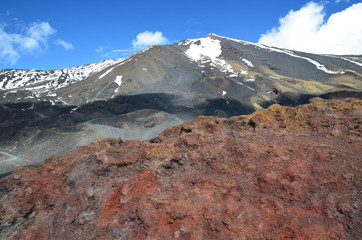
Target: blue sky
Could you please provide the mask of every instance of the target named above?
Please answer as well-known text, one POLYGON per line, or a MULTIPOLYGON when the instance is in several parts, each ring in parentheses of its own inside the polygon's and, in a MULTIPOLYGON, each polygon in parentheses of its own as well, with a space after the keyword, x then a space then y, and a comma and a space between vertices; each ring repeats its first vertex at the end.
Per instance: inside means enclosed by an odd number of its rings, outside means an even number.
POLYGON ((212 32, 224 36, 255 42, 261 42, 271 45, 304 50, 317 51, 331 39, 337 39, 330 48, 322 49, 328 53, 341 51, 347 53, 362 54, 358 45, 362 46, 362 23, 361 17, 362 2, 350 0, 313 1, 295 0, 247 0, 216 0, 201 1, 189 0, 176 1, 164 0, 148 0, 128 1, 106 0, 98 1, 86 0, 64 0, 60 1, 38 0, 1 0, 0 15, 0 69, 12 68, 27 69, 33 68, 40 69, 55 69, 81 65, 104 60, 124 57, 151 44, 164 44, 177 42, 189 38, 200 38, 212 32), (342 35, 352 41, 348 42, 333 35, 341 25, 349 31, 342 35), (318 42, 316 50, 312 49, 306 42, 318 42), (329 21, 331 15, 336 17, 329 21), (299 29, 304 29, 302 33, 299 29))

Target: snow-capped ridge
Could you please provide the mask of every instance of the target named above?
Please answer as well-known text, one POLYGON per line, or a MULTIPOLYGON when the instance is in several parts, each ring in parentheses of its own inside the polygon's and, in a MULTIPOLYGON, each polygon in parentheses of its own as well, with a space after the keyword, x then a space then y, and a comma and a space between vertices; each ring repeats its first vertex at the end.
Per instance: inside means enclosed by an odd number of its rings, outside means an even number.
MULTIPOLYGON (((233 41, 244 44, 245 45, 250 45, 270 51, 278 52, 281 53, 286 54, 293 57, 302 59, 307 61, 316 66, 316 68, 329 74, 337 74, 338 72, 327 69, 326 66, 310 58, 298 55, 291 50, 286 49, 282 49, 269 46, 263 44, 255 43, 250 42, 233 38, 225 37, 212 33, 209 34, 203 38, 198 39, 196 40, 206 39, 213 37, 225 39, 233 41)), ((192 42, 196 41, 195 40, 187 39, 189 41, 186 43, 192 42)), ((189 45, 187 44, 182 44, 185 45, 189 45)), ((358 62, 357 65, 359 65, 358 62)))
POLYGON ((101 71, 106 68, 113 65, 123 61, 125 59, 116 59, 114 60, 106 60, 101 62, 93 63, 81 66, 67 68, 63 69, 51 70, 46 71, 44 70, 19 70, 15 69, 7 70, 0 70, 0 89, 5 90, 16 89, 20 88, 23 90, 48 89, 58 89, 69 85, 76 82, 81 81, 85 79, 91 75, 101 71))

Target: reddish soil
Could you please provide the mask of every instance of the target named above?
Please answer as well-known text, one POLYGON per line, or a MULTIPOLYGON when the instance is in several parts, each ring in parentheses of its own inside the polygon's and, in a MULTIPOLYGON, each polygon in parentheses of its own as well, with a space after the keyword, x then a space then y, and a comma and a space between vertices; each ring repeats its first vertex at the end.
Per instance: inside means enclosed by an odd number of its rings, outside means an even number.
POLYGON ((319 101, 293 108, 276 105, 249 115, 225 119, 213 117, 202 117, 165 130, 160 136, 149 141, 123 141, 119 139, 100 140, 89 145, 65 154, 52 156, 38 168, 19 168, 11 175, 0 179, 0 239, 362 239, 361 211, 362 101, 355 99, 319 101))

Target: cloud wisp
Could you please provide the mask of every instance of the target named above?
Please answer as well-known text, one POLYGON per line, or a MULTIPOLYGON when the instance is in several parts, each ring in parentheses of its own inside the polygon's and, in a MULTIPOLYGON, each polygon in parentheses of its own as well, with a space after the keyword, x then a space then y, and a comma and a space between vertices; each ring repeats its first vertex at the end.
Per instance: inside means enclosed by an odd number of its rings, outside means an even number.
MULTIPOLYGON (((24 28, 23 27, 23 31, 19 33, 11 33, 6 31, 4 25, 0 25, 0 63, 13 65, 23 56, 29 54, 39 53, 45 51, 49 46, 50 38, 55 34, 56 30, 47 22, 35 22, 24 28)), ((67 50, 74 49, 72 44, 59 39, 54 43, 63 47, 67 50)))
POLYGON ((304 6, 299 10, 295 11, 291 10, 285 17, 279 19, 280 24, 278 28, 274 28, 266 33, 260 36, 259 43, 272 46, 320 54, 362 54, 362 23, 362 3, 355 4, 344 10, 333 14, 325 21, 324 5, 318 4, 314 2, 310 2, 304 6))
POLYGON ((58 39, 56 42, 56 44, 61 46, 66 50, 70 50, 74 49, 74 46, 70 43, 63 40, 58 39))

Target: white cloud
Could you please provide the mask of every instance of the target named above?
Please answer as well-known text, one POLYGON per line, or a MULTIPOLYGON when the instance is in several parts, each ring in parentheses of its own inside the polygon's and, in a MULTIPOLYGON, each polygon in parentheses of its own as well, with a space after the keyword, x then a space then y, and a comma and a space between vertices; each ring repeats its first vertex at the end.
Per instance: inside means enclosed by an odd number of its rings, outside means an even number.
POLYGON ((72 50, 74 47, 72 44, 67 42, 63 40, 58 39, 56 42, 56 44, 61 46, 64 47, 65 50, 72 50))
MULTIPOLYGON (((34 22, 36 23, 31 23, 28 27, 24 27, 22 32, 16 33, 12 33, 5 31, 5 26, 0 24, 0 63, 13 65, 19 60, 21 56, 28 54, 41 52, 47 50, 50 37, 56 33, 55 29, 51 27, 48 22, 34 22)), ((62 46, 66 49, 72 49, 73 45, 62 40, 57 40, 55 43, 62 46)))
POLYGON ((46 42, 49 36, 55 33, 55 29, 52 28, 48 22, 42 22, 40 23, 32 23, 30 27, 28 28, 26 32, 26 35, 39 42, 46 42))
POLYGON ((280 25, 278 28, 274 28, 266 34, 262 34, 259 40, 262 44, 302 51, 316 53, 343 54, 362 54, 362 3, 355 4, 343 11, 332 14, 327 21, 324 21, 325 14, 323 11, 325 6, 312 2, 310 2, 296 12, 292 10, 284 17, 279 19, 280 25))
POLYGON ((103 53, 101 56, 99 57, 106 58, 115 58, 124 57, 135 51, 146 48, 146 47, 154 45, 170 44, 171 43, 164 35, 163 37, 163 33, 158 31, 154 32, 150 31, 147 31, 140 33, 135 37, 137 38, 132 41, 132 47, 124 49, 117 49, 109 51, 103 54, 104 50, 105 50, 102 46, 95 50, 99 53, 103 53))
POLYGON ((153 45, 157 45, 166 44, 170 43, 170 42, 167 38, 163 36, 162 32, 156 31, 157 32, 146 31, 145 32, 139 33, 136 38, 132 43, 134 49, 135 48, 142 48, 153 45))
POLYGON ((39 48, 39 42, 32 38, 28 37, 23 37, 25 38, 19 38, 19 43, 20 43, 22 48, 30 50, 33 50, 39 48))
POLYGON ((334 2, 339 3, 343 1, 347 2, 348 4, 349 2, 349 0, 337 0, 334 2))
POLYGON ((6 64, 13 64, 20 58, 19 54, 14 48, 13 43, 15 40, 16 36, 9 34, 5 32, 3 26, 0 25, 0 62, 2 62, 6 64))

